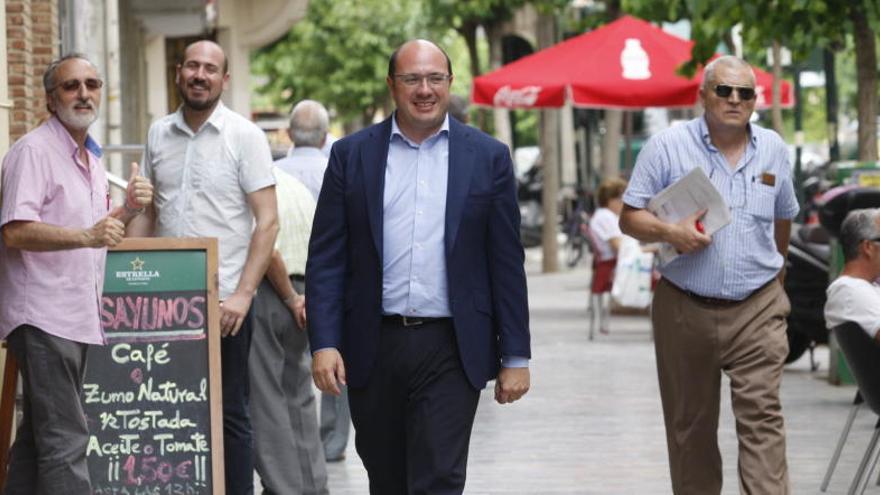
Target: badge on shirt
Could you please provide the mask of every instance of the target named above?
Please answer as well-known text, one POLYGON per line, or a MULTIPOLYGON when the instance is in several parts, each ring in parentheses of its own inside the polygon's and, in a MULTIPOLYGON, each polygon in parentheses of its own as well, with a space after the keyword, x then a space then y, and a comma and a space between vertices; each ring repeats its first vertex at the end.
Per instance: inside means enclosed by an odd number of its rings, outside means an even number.
POLYGON ((774 174, 767 172, 763 172, 761 175, 761 183, 768 186, 772 186, 771 187, 775 186, 775 182, 776 178, 774 174))

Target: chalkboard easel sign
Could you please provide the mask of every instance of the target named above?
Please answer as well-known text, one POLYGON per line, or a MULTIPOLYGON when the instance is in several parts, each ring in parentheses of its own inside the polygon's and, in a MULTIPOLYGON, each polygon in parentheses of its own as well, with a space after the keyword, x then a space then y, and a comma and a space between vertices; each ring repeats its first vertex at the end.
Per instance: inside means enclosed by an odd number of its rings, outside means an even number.
POLYGON ((89 428, 87 455, 93 495, 177 495, 224 494, 224 486, 217 274, 217 244, 215 239, 145 239, 127 239, 108 253, 101 316, 108 344, 89 348, 83 395, 83 402, 89 428))

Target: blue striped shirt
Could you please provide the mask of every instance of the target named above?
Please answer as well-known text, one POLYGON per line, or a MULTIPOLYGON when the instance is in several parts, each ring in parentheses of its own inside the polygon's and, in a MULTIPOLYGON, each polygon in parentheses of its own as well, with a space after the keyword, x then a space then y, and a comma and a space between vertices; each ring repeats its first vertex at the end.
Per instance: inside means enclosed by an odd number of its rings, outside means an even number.
POLYGON ((704 296, 738 300, 743 299, 777 275, 785 260, 777 250, 774 235, 774 219, 792 219, 799 210, 794 191, 787 149, 784 143, 776 133, 750 124, 750 140, 743 155, 734 169, 729 166, 723 154, 712 144, 704 118, 700 117, 684 124, 674 126, 652 137, 639 154, 629 185, 623 197, 624 204, 643 210, 652 197, 696 167, 702 167, 729 207, 733 221, 713 235, 711 245, 701 250, 680 256, 660 268, 661 274, 676 286, 704 296))

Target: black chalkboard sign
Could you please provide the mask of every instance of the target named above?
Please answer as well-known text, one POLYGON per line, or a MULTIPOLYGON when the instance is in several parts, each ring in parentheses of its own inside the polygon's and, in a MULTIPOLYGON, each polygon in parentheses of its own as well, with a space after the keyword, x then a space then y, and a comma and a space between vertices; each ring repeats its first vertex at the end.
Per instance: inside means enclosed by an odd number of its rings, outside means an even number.
POLYGON ((101 320, 107 340, 106 346, 93 346, 89 350, 83 395, 83 400, 89 431, 87 454, 93 493, 97 495, 171 495, 224 494, 221 409, 216 239, 127 239, 108 253, 101 311, 101 320))

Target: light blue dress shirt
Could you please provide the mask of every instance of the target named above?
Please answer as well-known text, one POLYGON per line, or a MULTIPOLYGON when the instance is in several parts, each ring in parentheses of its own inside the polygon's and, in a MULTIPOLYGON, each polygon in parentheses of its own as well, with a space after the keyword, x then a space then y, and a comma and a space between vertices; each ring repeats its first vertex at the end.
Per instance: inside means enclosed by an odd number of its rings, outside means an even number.
POLYGON ((328 156, 323 153, 320 148, 301 146, 292 149, 288 156, 275 162, 276 166, 295 177, 307 187, 312 194, 315 201, 317 201, 322 187, 324 174, 328 164, 328 156))
POLYGON ((449 125, 447 117, 439 131, 419 144, 414 143, 401 133, 394 116, 385 173, 383 209, 383 309, 386 314, 431 317, 448 317, 452 315, 449 305, 444 241, 446 200, 448 175, 448 139, 449 125))
MULTIPOLYGON (((418 145, 404 136, 397 125, 395 113, 392 124, 385 174, 383 205, 383 309, 385 314, 430 317, 451 317, 452 313, 449 304, 445 248, 444 242, 449 153, 449 119, 447 115, 439 131, 418 145)), ((502 356, 502 367, 528 367, 528 358, 513 356, 502 356)))
POLYGON ((674 126, 652 137, 640 153, 628 187, 623 197, 624 203, 635 208, 645 208, 652 197, 696 167, 701 167, 729 207, 732 218, 731 222, 713 235, 711 245, 701 250, 680 256, 660 268, 662 275, 677 286, 703 296, 739 300, 743 299, 777 275, 784 261, 775 244, 774 219, 792 219, 799 210, 793 187, 787 148, 776 133, 750 124, 750 139, 743 155, 735 168, 731 168, 723 155, 711 142, 705 119, 701 117, 685 123, 674 126))

